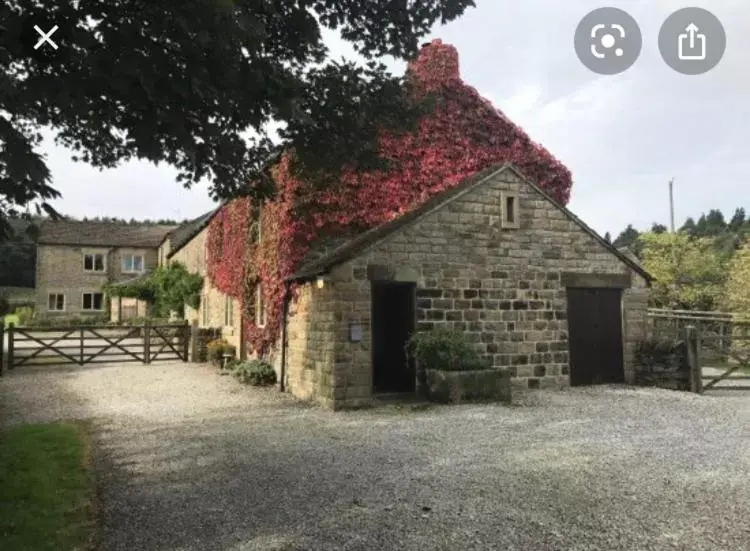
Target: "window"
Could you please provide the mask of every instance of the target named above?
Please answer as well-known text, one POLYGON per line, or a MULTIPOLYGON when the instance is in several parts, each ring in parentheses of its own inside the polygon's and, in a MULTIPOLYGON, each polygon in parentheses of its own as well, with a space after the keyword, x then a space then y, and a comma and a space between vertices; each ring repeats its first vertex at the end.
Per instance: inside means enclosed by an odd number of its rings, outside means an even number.
POLYGON ((256 318, 255 323, 257 327, 265 327, 267 320, 267 315, 265 302, 263 294, 262 286, 259 284, 256 289, 256 307, 255 316, 256 318))
POLYGON ((224 312, 225 314, 224 325, 228 327, 234 326, 234 301, 232 297, 225 297, 225 308, 224 312))
POLYGON ((201 298, 201 302, 200 306, 202 310, 202 324, 204 327, 208 326, 208 322, 209 318, 208 313, 208 295, 204 294, 201 298))
POLYGON ((104 304, 104 297, 103 293, 83 293, 82 306, 83 310, 95 311, 99 311, 103 310, 104 304))
POLYGON ((502 226, 505 228, 520 228, 519 205, 518 195, 507 193, 502 193, 502 226))
POLYGON ((125 273, 140 273, 144 271, 144 259, 143 255, 133 254, 125 254, 122 259, 122 271, 125 273))
POLYGON ((50 293, 48 296, 48 310, 53 311, 65 311, 65 295, 61 293, 50 293))
POLYGON ((84 254, 84 271, 91 272, 105 272, 105 262, 103 253, 90 253, 88 254, 84 254))

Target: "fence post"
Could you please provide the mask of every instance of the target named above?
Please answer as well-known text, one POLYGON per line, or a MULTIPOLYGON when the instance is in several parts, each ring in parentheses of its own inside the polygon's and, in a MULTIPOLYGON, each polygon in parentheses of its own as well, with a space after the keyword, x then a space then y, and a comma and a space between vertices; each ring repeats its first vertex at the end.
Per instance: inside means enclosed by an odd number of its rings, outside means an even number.
POLYGON ((2 377, 4 368, 4 355, 5 345, 4 320, 0 317, 0 377, 2 377))
POLYGON ((190 347, 191 327, 187 318, 184 322, 184 326, 182 330, 183 360, 184 362, 188 362, 189 360, 188 356, 190 347))
POLYGON ((191 323, 190 330, 191 351, 191 355, 190 360, 196 364, 199 360, 199 323, 197 319, 193 319, 191 323))
POLYGON ((8 358, 7 356, 8 367, 9 371, 14 369, 14 324, 11 322, 8 327, 8 358))
POLYGON ((144 363, 148 366, 151 362, 151 331, 150 320, 146 319, 144 326, 144 363))
POLYGON ((80 330, 80 356, 79 365, 83 366, 84 364, 84 355, 85 331, 82 327, 80 330))
POLYGON ((689 369, 691 392, 703 394, 702 373, 702 368, 700 364, 698 346, 698 338, 696 329, 692 326, 686 326, 684 330, 684 338, 686 345, 687 358, 689 369))

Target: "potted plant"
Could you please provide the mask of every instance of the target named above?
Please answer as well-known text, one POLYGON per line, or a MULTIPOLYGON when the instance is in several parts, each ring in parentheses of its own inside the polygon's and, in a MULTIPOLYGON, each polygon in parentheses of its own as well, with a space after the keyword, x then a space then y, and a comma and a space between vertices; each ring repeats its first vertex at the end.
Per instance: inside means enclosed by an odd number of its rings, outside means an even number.
POLYGON ((496 401, 511 402, 510 372, 506 369, 494 369, 490 362, 483 358, 466 338, 463 333, 445 328, 437 328, 431 331, 414 334, 407 344, 407 351, 417 362, 418 370, 423 372, 425 392, 429 400, 446 403, 457 403, 465 401, 496 401))
POLYGON ((228 363, 228 359, 234 358, 236 354, 236 348, 224 339, 215 339, 206 344, 207 352, 207 360, 216 366, 223 367, 228 363))

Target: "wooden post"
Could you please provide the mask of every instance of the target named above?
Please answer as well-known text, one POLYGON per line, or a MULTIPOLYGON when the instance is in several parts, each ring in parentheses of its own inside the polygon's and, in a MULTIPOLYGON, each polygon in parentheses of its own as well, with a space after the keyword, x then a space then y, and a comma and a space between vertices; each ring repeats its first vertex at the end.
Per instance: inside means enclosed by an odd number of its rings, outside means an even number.
POLYGON ((84 347, 85 337, 84 335, 85 331, 82 327, 80 330, 80 356, 79 365, 83 366, 84 364, 84 347))
POLYGON ((191 352, 190 360, 194 363, 199 363, 199 323, 197 319, 193 319, 190 326, 190 340, 191 352))
POLYGON ((184 326, 181 331, 182 337, 182 344, 183 348, 182 352, 183 356, 183 361, 188 363, 189 359, 189 354, 191 335, 191 328, 189 324, 188 320, 184 320, 184 326))
POLYGON ((686 326, 684 332, 684 337, 686 345, 687 357, 690 375, 691 392, 703 394, 702 373, 702 368, 700 364, 699 353, 698 338, 696 329, 692 326, 686 326))
POLYGON ((151 329, 150 322, 147 318, 144 324, 144 331, 143 335, 144 341, 144 364, 149 365, 151 362, 151 329))
POLYGON ((14 369, 14 324, 10 323, 8 327, 8 358, 7 356, 8 367, 9 371, 14 369))
POLYGON ((0 317, 0 378, 3 374, 4 362, 5 339, 4 328, 4 320, 0 317))

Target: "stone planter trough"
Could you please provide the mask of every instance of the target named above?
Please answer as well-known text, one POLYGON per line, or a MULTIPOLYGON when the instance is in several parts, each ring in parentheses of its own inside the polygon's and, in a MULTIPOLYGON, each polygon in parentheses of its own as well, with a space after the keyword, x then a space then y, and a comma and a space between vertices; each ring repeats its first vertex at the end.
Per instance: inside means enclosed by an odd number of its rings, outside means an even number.
POLYGON ((471 371, 446 371, 430 369, 425 370, 426 393, 429 400, 442 403, 456 403, 476 401, 500 402, 511 403, 511 392, 510 371, 506 369, 491 369, 471 371))

